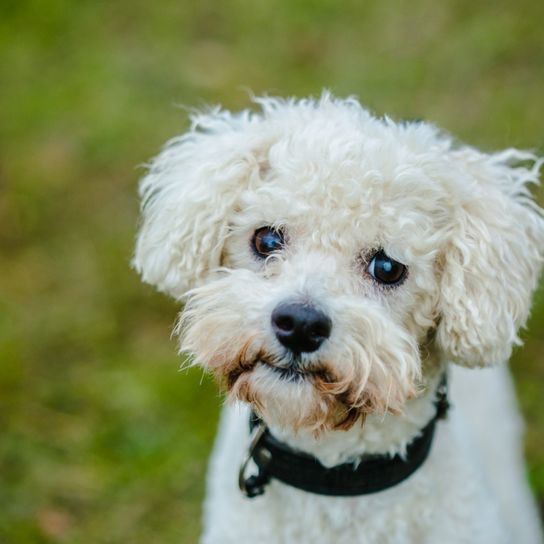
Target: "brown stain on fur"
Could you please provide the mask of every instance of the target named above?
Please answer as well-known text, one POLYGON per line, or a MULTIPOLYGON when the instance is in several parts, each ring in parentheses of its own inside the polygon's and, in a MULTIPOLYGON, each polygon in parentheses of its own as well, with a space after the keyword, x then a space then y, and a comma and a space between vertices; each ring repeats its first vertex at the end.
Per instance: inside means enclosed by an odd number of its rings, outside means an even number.
POLYGON ((229 365, 217 370, 216 375, 220 382, 225 381, 225 384, 227 391, 231 391, 238 379, 244 374, 251 371, 264 355, 261 349, 254 354, 252 353, 253 349, 254 339, 252 338, 246 342, 238 352, 229 365))

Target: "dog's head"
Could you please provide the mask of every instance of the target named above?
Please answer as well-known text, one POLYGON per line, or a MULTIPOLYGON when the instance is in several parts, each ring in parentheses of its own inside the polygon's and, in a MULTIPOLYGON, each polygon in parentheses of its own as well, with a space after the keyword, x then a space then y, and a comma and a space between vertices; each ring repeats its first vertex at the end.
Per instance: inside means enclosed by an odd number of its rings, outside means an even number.
POLYGON ((354 99, 338 100, 324 94, 320 100, 289 101, 260 99, 261 112, 234 115, 218 110, 194 117, 191 131, 170 143, 156 159, 141 185, 143 219, 133 264, 145 280, 186 303, 178 325, 182 350, 191 353, 194 362, 222 377, 231 397, 249 402, 267 421, 296 428, 344 428, 371 411, 401 411, 406 400, 419 393, 428 366, 446 360, 468 366, 486 366, 507 359, 529 312, 530 300, 543 261, 544 221, 526 186, 537 180, 540 163, 534 155, 513 150, 489 155, 468 147, 454 146, 450 138, 425 123, 399 123, 371 116, 354 99))

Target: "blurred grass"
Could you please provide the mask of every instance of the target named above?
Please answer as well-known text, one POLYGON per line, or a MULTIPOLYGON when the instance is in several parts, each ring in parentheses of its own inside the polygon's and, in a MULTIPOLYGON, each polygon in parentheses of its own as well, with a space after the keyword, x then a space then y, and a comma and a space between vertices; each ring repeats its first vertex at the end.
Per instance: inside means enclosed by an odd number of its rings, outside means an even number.
MULTIPOLYGON (((185 114, 175 106, 220 102, 230 108, 248 107, 247 87, 258 94, 307 95, 327 86, 339 95, 356 94, 375 111, 401 117, 430 119, 467 141, 490 150, 512 145, 543 150, 544 86, 543 2, 525 0, 510 1, 427 0, 370 2, 325 0, 187 1, 164 0, 159 4, 133 1, 4 0, 0 7, 0 249, 0 543, 104 543, 195 542, 199 530, 204 471, 220 403, 215 387, 196 370, 181 374, 169 332, 177 310, 174 304, 142 285, 128 267, 137 223, 136 181, 142 171, 136 168, 156 152, 161 144, 186 126, 185 114)), ((527 446, 531 480, 540 500, 544 501, 544 364, 544 294, 541 289, 523 349, 518 351, 512 365, 528 425, 527 446)))

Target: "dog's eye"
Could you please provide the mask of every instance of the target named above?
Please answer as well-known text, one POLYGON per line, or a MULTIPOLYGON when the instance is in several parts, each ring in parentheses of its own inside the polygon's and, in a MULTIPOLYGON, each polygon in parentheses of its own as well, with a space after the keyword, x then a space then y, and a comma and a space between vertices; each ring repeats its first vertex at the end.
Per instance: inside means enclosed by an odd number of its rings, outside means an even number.
POLYGON ((256 230, 252 239, 252 247, 258 257, 265 258, 271 254, 282 249, 284 245, 284 236, 282 232, 271 227, 263 227, 256 230))
POLYGON ((407 267, 401 263, 388 257, 383 250, 380 250, 375 253, 367 268, 368 273, 378 282, 387 285, 396 285, 402 282, 406 276, 407 271, 407 267))

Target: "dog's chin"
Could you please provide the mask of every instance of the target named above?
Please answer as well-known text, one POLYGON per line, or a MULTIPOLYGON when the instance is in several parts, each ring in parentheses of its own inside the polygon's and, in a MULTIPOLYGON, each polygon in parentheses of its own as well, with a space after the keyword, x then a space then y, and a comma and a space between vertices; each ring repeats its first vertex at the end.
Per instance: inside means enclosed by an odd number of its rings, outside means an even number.
POLYGON ((250 368, 229 376, 229 397, 251 404, 253 410, 269 424, 292 430, 296 432, 304 429, 316 433, 332 429, 348 429, 358 420, 364 421, 364 412, 358 408, 350 407, 345 394, 339 394, 338 382, 332 377, 325 367, 316 366, 310 369, 271 363, 263 359, 258 359, 250 368))

